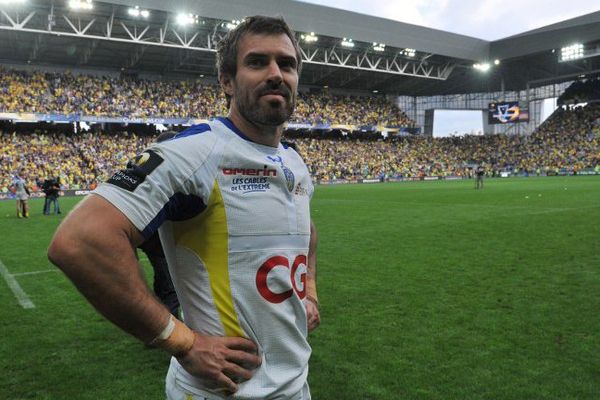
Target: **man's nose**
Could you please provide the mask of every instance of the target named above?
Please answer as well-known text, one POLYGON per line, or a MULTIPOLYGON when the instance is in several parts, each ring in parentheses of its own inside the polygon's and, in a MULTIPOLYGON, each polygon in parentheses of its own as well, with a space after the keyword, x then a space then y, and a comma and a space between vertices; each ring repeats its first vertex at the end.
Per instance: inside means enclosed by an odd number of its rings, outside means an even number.
POLYGON ((267 79, 270 83, 279 85, 282 82, 283 78, 281 70, 278 64, 275 60, 272 60, 269 64, 267 73, 268 71, 267 79))

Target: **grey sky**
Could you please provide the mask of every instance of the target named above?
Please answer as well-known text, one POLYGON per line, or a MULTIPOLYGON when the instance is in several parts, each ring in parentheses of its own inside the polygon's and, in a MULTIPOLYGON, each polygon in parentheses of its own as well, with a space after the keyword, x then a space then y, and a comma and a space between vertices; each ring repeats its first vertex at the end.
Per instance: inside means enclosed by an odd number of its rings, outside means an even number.
POLYGON ((308 2, 414 24, 489 40, 495 40, 600 10, 600 4, 595 0, 522 0, 514 3, 504 0, 341 0, 301 0, 308 2))

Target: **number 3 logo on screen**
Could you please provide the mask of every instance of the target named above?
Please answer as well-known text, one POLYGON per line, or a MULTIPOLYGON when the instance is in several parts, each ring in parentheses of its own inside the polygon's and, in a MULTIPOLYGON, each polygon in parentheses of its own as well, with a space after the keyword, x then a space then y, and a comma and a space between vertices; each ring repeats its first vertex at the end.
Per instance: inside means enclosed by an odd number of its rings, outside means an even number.
POLYGON ((280 303, 291 297, 294 291, 300 299, 304 299, 305 295, 306 267, 307 259, 305 255, 298 255, 294 260, 290 269, 290 263, 287 257, 281 256, 274 256, 265 261, 257 271, 256 280, 256 285, 259 292, 263 298, 271 303, 280 303), (293 289, 286 290, 281 292, 275 292, 269 288, 268 281, 269 274, 276 268, 284 268, 289 269, 289 280, 293 289))

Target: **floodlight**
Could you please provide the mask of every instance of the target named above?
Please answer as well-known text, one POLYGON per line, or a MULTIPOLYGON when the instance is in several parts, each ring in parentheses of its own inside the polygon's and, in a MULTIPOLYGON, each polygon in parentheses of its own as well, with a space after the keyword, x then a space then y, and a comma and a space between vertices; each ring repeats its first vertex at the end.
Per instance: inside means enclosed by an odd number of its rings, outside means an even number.
POLYGON ((352 39, 343 38, 341 44, 343 47, 347 47, 351 48, 355 46, 355 45, 352 39))
POLYGON ((374 51, 383 52, 385 49, 386 44, 373 42, 373 49, 374 51))
POLYGON ((405 48, 404 50, 400 51, 400 54, 410 58, 415 57, 416 53, 416 50, 411 48, 405 48))
POLYGON ((583 44, 577 43, 572 45, 561 48, 561 61, 567 61, 579 59, 584 57, 584 48, 583 44))
POLYGON ((483 63, 477 63, 473 65, 473 69, 474 68, 482 72, 487 72, 490 68, 491 67, 489 63, 487 62, 483 63))
POLYGON ((92 0, 70 0, 69 3, 69 7, 75 10, 90 10, 94 7, 93 6, 92 0))
POLYGON ((192 24, 197 24, 198 22, 198 16, 190 13, 181 13, 176 16, 176 24, 184 26, 192 24))
POLYGON ((308 43, 312 43, 318 41, 318 37, 313 33, 315 32, 310 32, 310 34, 302 34, 301 37, 302 40, 308 43))
POLYGON ((494 65, 499 65, 500 64, 500 60, 499 59, 495 59, 494 61, 494 65))
POLYGON ((139 17, 148 18, 149 16, 149 11, 147 10, 140 9, 139 6, 134 6, 136 7, 130 8, 128 10, 128 14, 134 17, 139 17))
POLYGON ((225 25, 225 26, 228 30, 232 30, 236 28, 241 22, 241 20, 232 20, 231 22, 227 22, 225 25))

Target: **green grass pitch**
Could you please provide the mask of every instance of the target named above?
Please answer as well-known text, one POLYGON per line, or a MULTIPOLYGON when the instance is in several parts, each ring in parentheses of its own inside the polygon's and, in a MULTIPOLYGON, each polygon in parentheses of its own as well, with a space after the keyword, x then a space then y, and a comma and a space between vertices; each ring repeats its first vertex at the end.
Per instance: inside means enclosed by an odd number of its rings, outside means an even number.
MULTIPOLYGON (((317 186, 311 207, 320 238, 318 276, 322 324, 310 337, 314 352, 310 363, 310 382, 314 400, 419 399, 600 399, 600 177, 552 177, 486 180, 484 190, 474 190, 474 181, 444 181, 389 184, 317 186)), ((42 200, 31 201, 32 217, 26 221, 15 218, 14 201, 0 202, 0 259, 36 307, 23 310, 4 279, 0 281, 0 399, 163 399, 168 356, 158 350, 150 350, 110 324, 92 309, 67 279, 46 260, 46 248, 62 216, 41 216, 42 200)), ((61 198, 61 205, 67 212, 79 199, 61 198)), ((144 261, 147 277, 152 272, 144 261)))

